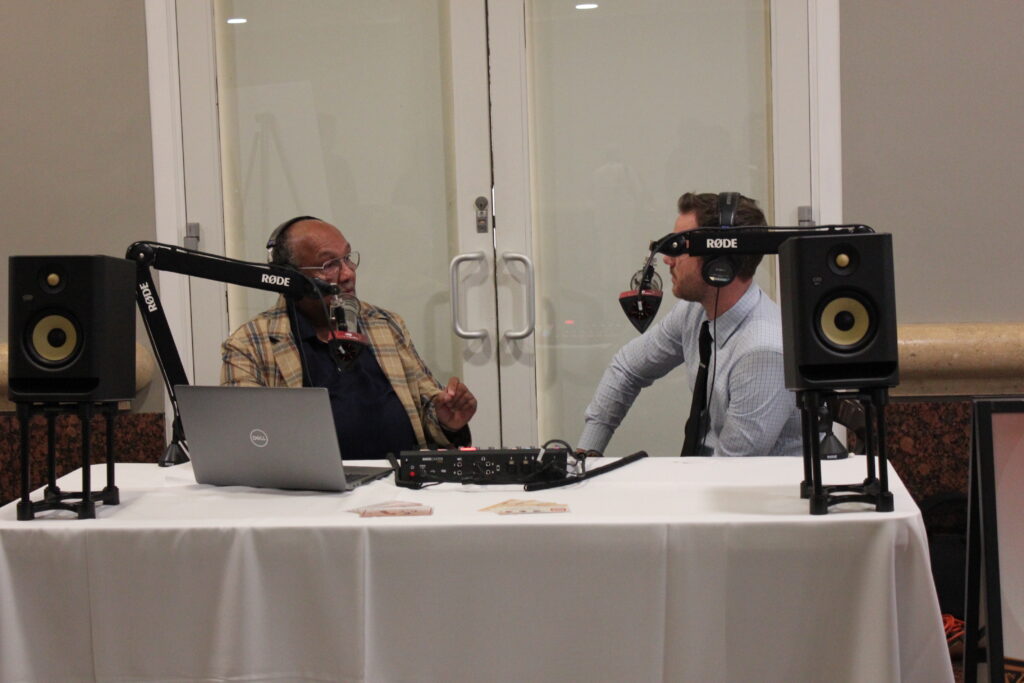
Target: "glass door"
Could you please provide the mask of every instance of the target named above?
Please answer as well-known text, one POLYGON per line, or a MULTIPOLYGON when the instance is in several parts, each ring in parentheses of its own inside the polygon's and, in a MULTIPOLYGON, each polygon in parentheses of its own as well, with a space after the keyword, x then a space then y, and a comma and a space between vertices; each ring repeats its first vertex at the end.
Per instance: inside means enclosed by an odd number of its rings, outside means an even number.
MULTIPOLYGON (((266 238, 276 225, 296 215, 315 215, 337 226, 361 255, 356 295, 403 317, 419 352, 440 382, 459 375, 474 391, 482 408, 471 424, 477 442, 499 443, 497 369, 493 361, 496 325, 490 204, 491 184, 488 120, 485 10, 483 3, 450 3, 445 0, 359 0, 271 2, 266 0, 217 0, 213 3, 178 2, 179 50, 190 55, 215 45, 215 90, 188 95, 188 87, 209 77, 210 64, 182 73, 183 110, 205 110, 203 97, 215 96, 217 160, 201 159, 193 166, 186 155, 185 181, 218 188, 222 197, 223 253, 236 259, 266 261, 266 238), (453 335, 453 312, 465 339, 453 335)), ((276 295, 230 286, 227 290, 228 330, 273 305, 276 295)), ((186 148, 200 126, 183 125, 186 148)))
MULTIPOLYGON (((334 223, 363 255, 358 295, 404 317, 421 354, 439 379, 461 375, 480 400, 473 427, 477 445, 526 445, 557 437, 573 443, 582 429, 582 414, 613 352, 635 334, 616 301, 642 260, 648 240, 672 230, 676 198, 685 191, 739 190, 758 199, 775 225, 796 225, 798 206, 813 206, 817 221, 840 221, 837 0, 608 0, 585 4, 568 0, 215 0, 147 0, 147 16, 176 15, 177 34, 169 39, 181 71, 166 87, 180 94, 181 184, 188 221, 202 224, 199 249, 262 262, 267 235, 280 221, 298 214, 314 214, 334 223)), ((643 393, 610 445, 610 455, 643 448, 653 454, 678 453, 689 392, 679 371, 643 393)), ((273 302, 266 293, 213 287, 192 297, 189 337, 197 382, 216 382, 220 342, 228 331, 273 302)), ((774 259, 766 259, 757 281, 774 296, 774 259)), ((667 293, 662 314, 674 303, 667 293)))
MULTIPOLYGON (((521 329, 526 314, 536 311, 533 335, 515 338, 503 333, 498 346, 503 407, 503 439, 511 443, 559 438, 574 443, 582 430, 584 410, 615 351, 637 334, 618 307, 617 298, 643 263, 647 243, 673 229, 677 198, 685 192, 739 191, 758 200, 773 225, 796 225, 797 205, 811 205, 810 90, 809 3, 750 0, 598 0, 588 3, 553 0, 489 0, 491 67, 492 129, 497 220, 497 274, 500 329, 521 329), (534 264, 531 277, 509 254, 526 254, 534 264)), ((678 454, 691 394, 682 371, 674 371, 641 394, 609 446, 609 454, 623 455, 643 448, 653 455, 678 454)), ((766 258, 755 280, 775 297, 775 258, 766 258)), ((675 302, 667 291, 660 312, 663 316, 675 302)))

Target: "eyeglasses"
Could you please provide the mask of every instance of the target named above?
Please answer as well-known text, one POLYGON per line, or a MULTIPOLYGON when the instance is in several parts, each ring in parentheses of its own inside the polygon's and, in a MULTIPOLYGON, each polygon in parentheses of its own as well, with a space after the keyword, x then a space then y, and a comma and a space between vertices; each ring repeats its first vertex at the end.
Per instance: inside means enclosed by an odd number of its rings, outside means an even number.
POLYGON ((360 254, 356 251, 351 251, 347 256, 340 258, 336 258, 329 260, 320 266, 314 266, 300 267, 299 270, 304 270, 319 271, 327 276, 333 276, 339 273, 343 264, 353 271, 357 270, 360 260, 360 254))

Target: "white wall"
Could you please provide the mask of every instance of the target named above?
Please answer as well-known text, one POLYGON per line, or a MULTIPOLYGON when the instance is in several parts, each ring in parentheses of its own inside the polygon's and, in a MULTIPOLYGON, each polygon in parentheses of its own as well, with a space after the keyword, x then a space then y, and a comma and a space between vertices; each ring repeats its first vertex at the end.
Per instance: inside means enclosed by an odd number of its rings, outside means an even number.
MULTIPOLYGON (((53 0, 0 0, 0 164, 0 221, 3 244, 0 275, 0 341, 8 341, 8 256, 35 254, 102 254, 123 257, 128 245, 137 240, 155 238, 153 185, 144 4, 136 0, 104 0, 100 2, 65 2, 53 0)), ((163 411, 158 375, 133 404, 134 410, 163 411)), ((140 343, 148 345, 141 324, 137 332, 140 343)))
POLYGON ((1024 299, 1015 292, 1024 252, 1024 235, 1016 202, 1024 185, 1024 3, 1007 0, 986 0, 970 3, 959 0, 859 0, 841 3, 841 30, 844 217, 893 234, 898 315, 900 323, 1009 322, 1024 320, 1024 299))

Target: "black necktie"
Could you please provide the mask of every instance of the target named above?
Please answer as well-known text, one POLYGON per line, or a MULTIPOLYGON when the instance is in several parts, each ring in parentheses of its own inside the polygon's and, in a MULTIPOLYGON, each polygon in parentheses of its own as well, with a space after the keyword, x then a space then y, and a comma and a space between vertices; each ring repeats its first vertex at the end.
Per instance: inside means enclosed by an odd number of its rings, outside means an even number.
POLYGON ((704 418, 706 406, 707 380, 708 368, 710 359, 712 338, 709 329, 709 321, 704 321, 701 326, 699 336, 699 358, 700 364, 694 388, 690 412, 685 428, 685 436, 681 456, 690 456, 697 455, 703 438, 703 432, 707 422, 704 418))

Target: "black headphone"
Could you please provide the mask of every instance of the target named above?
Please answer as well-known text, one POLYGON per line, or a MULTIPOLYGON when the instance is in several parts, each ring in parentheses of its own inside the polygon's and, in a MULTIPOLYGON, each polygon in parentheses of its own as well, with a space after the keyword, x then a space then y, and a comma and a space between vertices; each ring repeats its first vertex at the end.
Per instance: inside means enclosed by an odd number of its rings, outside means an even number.
MULTIPOLYGON (((729 284, 735 279, 739 266, 735 254, 722 254, 712 257, 704 257, 702 268, 702 276, 705 282, 714 287, 723 287, 729 284)), ((719 227, 724 229, 733 226, 735 219, 735 214, 742 196, 739 192, 723 192, 718 195, 719 219, 719 227)))
MULTIPOLYGON (((322 220, 316 217, 305 215, 307 216, 298 216, 285 221, 276 227, 269 237, 266 246, 269 264, 290 267, 294 267, 281 258, 280 244, 284 238, 284 234, 293 224, 305 220, 322 220)), ((286 297, 286 302, 289 324, 293 338, 298 341, 299 337, 295 307, 295 302, 292 298, 286 297)), ((300 365, 302 373, 302 386, 313 386, 304 347, 301 343, 297 343, 300 353, 300 365)))
POLYGON ((275 250, 283 240, 284 234, 293 224, 306 220, 314 220, 318 221, 322 220, 313 216, 304 215, 295 217, 285 221, 276 227, 269 237, 266 246, 268 257, 268 263, 285 266, 290 265, 281 259, 279 249, 275 260, 275 250))

